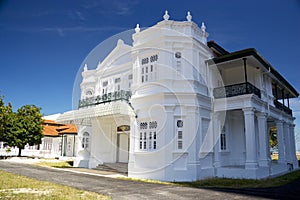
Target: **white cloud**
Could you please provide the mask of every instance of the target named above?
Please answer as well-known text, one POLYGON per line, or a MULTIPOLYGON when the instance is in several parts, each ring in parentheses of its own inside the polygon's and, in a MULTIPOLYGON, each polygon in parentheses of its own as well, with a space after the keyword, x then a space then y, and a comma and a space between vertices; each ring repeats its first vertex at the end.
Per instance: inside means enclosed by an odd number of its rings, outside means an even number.
POLYGON ((82 12, 78 11, 75 12, 77 16, 80 20, 85 21, 86 19, 83 14, 82 12))
POLYGON ((101 1, 87 1, 83 6, 86 10, 97 9, 97 13, 101 15, 105 15, 106 16, 111 17, 114 15, 128 15, 132 14, 132 6, 133 6, 139 3, 137 0, 126 1, 118 0, 111 0, 109 1, 103 0, 101 1))
POLYGON ((8 29, 5 30, 10 31, 16 31, 28 33, 51 32, 50 33, 52 32, 57 34, 62 37, 69 33, 79 32, 77 33, 88 32, 99 32, 116 30, 117 31, 123 31, 128 29, 127 27, 115 26, 110 26, 92 27, 75 26, 73 27, 21 27, 15 28, 17 27, 11 27, 8 29))

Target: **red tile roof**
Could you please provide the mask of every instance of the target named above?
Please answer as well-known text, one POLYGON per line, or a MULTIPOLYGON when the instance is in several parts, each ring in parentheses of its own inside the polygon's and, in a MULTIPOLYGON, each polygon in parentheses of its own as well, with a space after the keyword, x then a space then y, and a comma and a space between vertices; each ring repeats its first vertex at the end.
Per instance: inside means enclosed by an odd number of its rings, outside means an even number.
POLYGON ((54 122, 56 121, 50 120, 44 120, 43 129, 43 134, 46 136, 52 136, 56 137, 65 134, 77 134, 77 129, 76 125, 70 124, 61 124, 54 122))

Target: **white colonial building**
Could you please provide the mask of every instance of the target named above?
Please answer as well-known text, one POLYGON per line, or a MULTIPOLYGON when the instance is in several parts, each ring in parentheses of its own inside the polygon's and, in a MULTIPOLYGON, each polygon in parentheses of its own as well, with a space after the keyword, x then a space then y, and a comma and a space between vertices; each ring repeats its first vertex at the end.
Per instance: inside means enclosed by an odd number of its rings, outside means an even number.
POLYGON ((149 28, 142 30, 137 26, 132 36, 133 42, 130 46, 120 40, 108 56, 95 69, 89 70, 85 65, 82 73, 81 96, 78 109, 64 113, 56 120, 62 123, 74 123, 78 125, 78 153, 74 166, 92 168, 108 163, 127 163, 129 177, 156 179, 164 181, 191 181, 211 177, 251 178, 258 179, 281 174, 299 167, 295 152, 294 119, 289 104, 289 99, 298 97, 297 91, 253 48, 229 53, 213 41, 207 42, 208 33, 203 22, 200 28, 192 21, 192 17, 188 11, 187 21, 170 21, 167 10, 162 21, 149 28), (270 160, 270 130, 273 126, 277 128, 278 152, 279 158, 277 162, 270 160))

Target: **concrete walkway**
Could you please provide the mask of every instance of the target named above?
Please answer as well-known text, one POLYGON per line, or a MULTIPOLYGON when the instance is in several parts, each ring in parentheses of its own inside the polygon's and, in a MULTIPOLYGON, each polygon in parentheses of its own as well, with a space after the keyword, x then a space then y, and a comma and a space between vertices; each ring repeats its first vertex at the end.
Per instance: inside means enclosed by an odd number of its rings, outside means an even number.
POLYGON ((233 199, 260 199, 264 198, 279 199, 285 198, 292 199, 297 199, 299 196, 299 190, 292 192, 283 193, 273 192, 275 191, 280 191, 276 189, 271 191, 265 189, 255 190, 248 190, 208 189, 200 189, 185 187, 171 185, 155 184, 133 181, 107 177, 114 174, 104 174, 100 171, 85 169, 57 169, 42 167, 20 163, 11 162, 2 160, 0 163, 0 169, 9 172, 33 178, 44 181, 48 181, 57 183, 81 189, 95 192, 111 196, 114 199, 128 199, 132 200, 137 199, 161 199, 165 200, 178 199, 212 199, 216 200, 233 199))

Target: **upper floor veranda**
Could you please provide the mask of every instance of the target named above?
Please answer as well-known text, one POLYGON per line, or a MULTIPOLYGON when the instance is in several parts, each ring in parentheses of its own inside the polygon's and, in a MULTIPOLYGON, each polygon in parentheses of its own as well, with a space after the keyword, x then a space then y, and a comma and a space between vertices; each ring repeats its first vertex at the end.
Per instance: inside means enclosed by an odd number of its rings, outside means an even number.
POLYGON ((213 71, 210 83, 211 83, 211 87, 212 95, 216 100, 225 98, 230 99, 230 98, 245 95, 252 94, 259 98, 263 102, 291 116, 292 116, 292 111, 290 107, 290 98, 297 98, 299 95, 295 88, 266 60, 253 48, 246 49, 230 53, 225 50, 213 41, 209 41, 208 46, 215 52, 215 57, 207 61, 211 71, 213 71))

